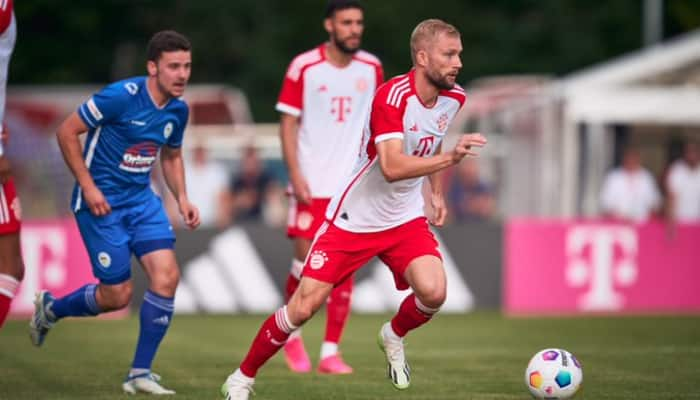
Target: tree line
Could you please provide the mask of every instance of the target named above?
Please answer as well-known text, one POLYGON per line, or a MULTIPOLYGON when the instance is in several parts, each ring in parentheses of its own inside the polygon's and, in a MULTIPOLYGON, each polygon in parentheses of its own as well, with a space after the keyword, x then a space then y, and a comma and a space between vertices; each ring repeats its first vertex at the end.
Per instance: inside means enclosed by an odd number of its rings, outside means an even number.
MULTIPOLYGON (((16 2, 15 8, 18 24, 18 39, 10 70, 10 84, 39 84, 104 83, 145 72, 145 45, 151 34, 162 29, 175 29, 188 35, 193 43, 193 82, 220 82, 240 87, 248 95, 255 120, 261 122, 276 121, 274 105, 285 69, 293 56, 317 45, 328 38, 321 25, 325 0, 114 0, 57 2, 53 0, 26 0, 16 2)), ((542 74, 558 76, 639 48, 642 44, 642 0, 366 0, 364 48, 382 58, 387 78, 410 69, 408 40, 412 27, 425 18, 438 17, 456 25, 463 34, 463 69, 459 80, 465 84, 478 77, 508 74, 542 74)), ((664 6, 664 37, 668 38, 700 26, 700 3, 681 0, 666 0, 664 6)))

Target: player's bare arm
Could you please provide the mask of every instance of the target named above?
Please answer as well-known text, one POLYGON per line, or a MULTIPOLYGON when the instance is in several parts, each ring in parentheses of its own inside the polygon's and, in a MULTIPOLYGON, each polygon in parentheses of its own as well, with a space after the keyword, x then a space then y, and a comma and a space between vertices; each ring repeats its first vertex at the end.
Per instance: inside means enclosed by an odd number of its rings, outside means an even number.
POLYGON ((474 148, 486 145, 486 140, 481 134, 471 134, 469 135, 463 135, 453 149, 448 152, 437 154, 431 157, 422 157, 405 154, 403 150, 403 141, 400 139, 389 139, 381 142, 376 145, 381 170, 387 181, 392 182, 429 175, 458 163, 463 158, 468 155, 476 156, 474 148))
POLYGON ((165 146, 161 149, 161 164, 165 180, 167 185, 177 202, 180 214, 181 214, 186 225, 191 229, 198 227, 200 223, 199 212, 198 208, 189 201, 186 191, 184 168, 184 163, 181 149, 165 146))
POLYGON ((280 119, 280 135, 284 159, 289 173, 289 178, 296 198, 299 203, 306 204, 310 204, 311 200, 311 192, 307 180, 303 175, 300 168, 297 149, 298 143, 299 118, 290 114, 282 113, 280 119))
POLYGON ((63 123, 58 127, 57 136, 58 143, 64 158, 72 173, 76 179, 83 193, 83 196, 92 214, 98 216, 102 216, 111 212, 111 207, 100 190, 96 185, 88 169, 82 156, 82 150, 79 135, 87 132, 88 128, 75 111, 63 121, 63 123))
MULTIPOLYGON (((442 179, 443 172, 442 170, 433 173, 428 176, 431 189, 431 196, 430 201, 433 212, 430 222, 436 226, 441 226, 444 224, 447 214, 447 210, 443 192, 443 177, 442 179)), ((440 144, 434 155, 438 155, 442 153, 442 144, 440 144)))

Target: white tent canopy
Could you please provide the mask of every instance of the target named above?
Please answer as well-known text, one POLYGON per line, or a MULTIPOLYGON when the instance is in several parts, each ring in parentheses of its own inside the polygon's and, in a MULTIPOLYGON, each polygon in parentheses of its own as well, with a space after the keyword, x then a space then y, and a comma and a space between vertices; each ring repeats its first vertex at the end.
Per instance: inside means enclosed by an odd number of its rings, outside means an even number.
POLYGON ((501 206, 505 216, 528 215, 557 217, 592 216, 599 213, 599 193, 604 177, 614 158, 616 126, 641 127, 659 127, 658 132, 664 132, 663 127, 700 127, 700 29, 676 38, 582 70, 547 84, 532 87, 527 93, 511 97, 510 101, 498 105, 496 110, 478 117, 486 128, 503 133, 508 154, 504 159, 501 206))
POLYGON ((687 87, 669 88, 647 87, 604 88, 577 91, 575 95, 567 99, 569 117, 575 121, 597 124, 612 122, 616 123, 669 124, 700 125, 700 89, 687 87))
POLYGON ((596 214, 598 210, 597 193, 612 157, 612 140, 609 129, 610 124, 646 125, 700 125, 700 83, 697 79, 700 74, 700 29, 679 37, 592 67, 570 75, 554 83, 551 92, 563 103, 563 117, 560 128, 563 135, 561 146, 561 171, 559 207, 554 213, 570 217, 577 213, 577 200, 581 197, 584 214, 596 214), (584 160, 578 159, 581 153, 578 126, 585 123, 588 128, 589 138, 585 144, 588 158, 584 160), (585 177, 583 182, 579 181, 581 176, 585 177))
POLYGON ((636 81, 640 81, 669 72, 700 61, 700 30, 696 30, 676 38, 582 70, 566 77, 559 82, 563 84, 567 95, 574 95, 578 92, 588 90, 594 87, 604 87, 626 85, 636 81))

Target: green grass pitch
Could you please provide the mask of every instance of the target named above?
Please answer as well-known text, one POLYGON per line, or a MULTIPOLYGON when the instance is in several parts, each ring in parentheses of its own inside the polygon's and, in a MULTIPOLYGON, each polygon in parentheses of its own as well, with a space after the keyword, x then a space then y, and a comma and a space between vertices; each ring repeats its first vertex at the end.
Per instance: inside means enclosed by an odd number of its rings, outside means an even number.
MULTIPOLYGON (((356 370, 351 376, 296 375, 287 370, 280 355, 276 356, 259 372, 254 400, 281 399, 428 399, 433 400, 530 399, 524 383, 524 370, 531 355, 547 346, 568 349, 582 361, 584 372, 584 385, 577 399, 700 399, 700 316, 657 317, 506 318, 496 313, 479 312, 465 315, 438 315, 431 323, 408 335, 406 352, 413 371, 411 389, 396 392, 385 377, 385 364, 375 342, 376 332, 388 316, 352 315, 341 347, 347 360, 356 370)), ((29 342, 25 321, 9 321, 0 333, 0 399, 124 399, 129 397, 121 393, 121 383, 131 360, 138 327, 138 317, 122 320, 73 319, 60 322, 48 336, 43 348, 37 350, 29 342)), ((176 316, 154 364, 154 371, 162 375, 164 385, 177 391, 176 399, 217 399, 220 386, 226 377, 239 364, 264 316, 176 316)), ((312 360, 316 361, 325 318, 323 312, 303 329, 312 360)))

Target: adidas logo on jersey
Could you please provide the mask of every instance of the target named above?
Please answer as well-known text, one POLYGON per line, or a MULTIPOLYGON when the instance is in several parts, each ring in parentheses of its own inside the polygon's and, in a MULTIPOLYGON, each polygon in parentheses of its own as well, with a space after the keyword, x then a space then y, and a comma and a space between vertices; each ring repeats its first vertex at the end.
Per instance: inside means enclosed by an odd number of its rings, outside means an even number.
POLYGON ((414 123, 409 129, 410 132, 418 132, 419 130, 417 123, 414 123))

